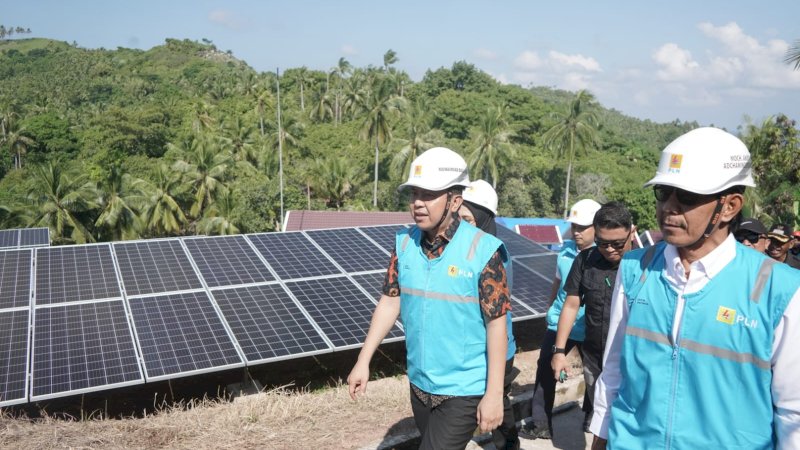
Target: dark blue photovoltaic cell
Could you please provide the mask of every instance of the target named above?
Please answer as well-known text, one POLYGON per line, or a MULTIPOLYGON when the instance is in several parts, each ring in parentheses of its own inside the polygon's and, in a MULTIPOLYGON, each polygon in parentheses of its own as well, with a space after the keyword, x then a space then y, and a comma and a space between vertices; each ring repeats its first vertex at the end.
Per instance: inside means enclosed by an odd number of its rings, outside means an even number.
POLYGON ((0 248, 17 248, 19 245, 19 229, 14 229, 12 230, 0 230, 0 248))
POLYGON ((379 301, 382 295, 382 290, 386 275, 386 271, 382 272, 366 274, 352 275, 352 278, 373 297, 377 301, 379 301))
MULTIPOLYGON (((292 293, 309 313, 336 348, 363 344, 376 305, 357 288, 353 282, 343 276, 333 278, 295 281, 286 283, 292 293)), ((395 325, 390 330, 386 337, 387 339, 403 337, 403 332, 395 325)))
POLYGON ((189 238, 183 240, 208 287, 220 287, 264 282, 275 280, 273 276, 249 244, 244 236, 225 236, 221 237, 189 238))
POLYGON ((547 280, 523 266, 514 260, 513 265, 513 280, 511 292, 512 298, 526 305, 535 311, 540 314, 544 314, 549 306, 549 296, 552 283, 552 280, 547 280))
POLYGON ((68 395, 74 391, 99 390, 113 387, 119 384, 134 384, 142 381, 138 360, 122 300, 64 305, 36 308, 34 318, 32 397, 68 395))
POLYGON ((497 237, 503 241, 511 257, 517 257, 550 252, 550 250, 512 231, 500 224, 497 224, 497 237))
POLYGON ((129 299, 136 334, 145 364, 147 379, 168 378, 199 371, 209 371, 244 365, 231 339, 215 310, 209 297, 205 292, 191 292, 187 293, 129 299))
POLYGON ((27 371, 28 339, 28 321, 29 309, 0 312, 0 406, 4 406, 19 403, 24 403, 27 399, 26 385, 27 371))
POLYGON ((317 249, 305 235, 299 232, 290 232, 286 233, 269 233, 255 234, 247 236, 278 275, 283 280, 341 273, 331 261, 321 252, 317 249))
POLYGON ((114 247, 123 283, 128 296, 132 296, 166 292, 170 292, 202 288, 202 285, 178 239, 145 241, 129 243, 115 243, 114 247))
POLYGON ((353 228, 343 228, 328 230, 315 230, 306 232, 318 245, 348 273, 360 272, 388 268, 389 258, 382 250, 353 228))
POLYGON ((391 253, 395 247, 395 237, 398 230, 407 228, 402 225, 389 225, 387 226, 365 227, 360 227, 359 230, 368 236, 373 240, 384 248, 387 252, 391 253))
POLYGON ((554 253, 552 254, 530 257, 515 258, 515 261, 521 263, 530 269, 536 272, 543 277, 552 281, 556 273, 556 264, 558 255, 554 253))
POLYGON ((20 229, 20 246, 22 247, 45 246, 50 246, 49 232, 49 228, 33 228, 29 229, 20 229))
POLYGON ((512 316, 512 320, 519 320, 533 318, 541 315, 531 311, 523 304, 512 297, 511 301, 512 307, 511 312, 512 316))
POLYGON ((122 297, 110 249, 105 243, 98 245, 90 245, 55 247, 41 247, 36 249, 36 304, 40 305, 56 303, 122 297))
POLYGON ((272 359, 282 358, 329 350, 329 346, 285 290, 277 284, 216 290, 212 293, 249 363, 262 362, 272 359))
POLYGON ((0 251, 0 309, 29 306, 31 282, 31 266, 32 250, 9 250, 7 251, 0 251))

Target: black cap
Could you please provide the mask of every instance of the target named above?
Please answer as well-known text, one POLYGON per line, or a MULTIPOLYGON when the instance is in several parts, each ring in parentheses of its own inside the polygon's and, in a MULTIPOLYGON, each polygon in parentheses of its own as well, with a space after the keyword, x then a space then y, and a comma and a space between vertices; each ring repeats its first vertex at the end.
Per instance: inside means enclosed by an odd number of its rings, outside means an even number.
POLYGON ((784 243, 792 239, 793 230, 791 226, 787 224, 774 224, 770 229, 768 234, 770 238, 773 238, 784 243))
POLYGON ((767 230, 763 223, 758 220, 754 218, 745 218, 739 225, 738 230, 744 230, 751 231, 760 235, 767 235, 767 230))

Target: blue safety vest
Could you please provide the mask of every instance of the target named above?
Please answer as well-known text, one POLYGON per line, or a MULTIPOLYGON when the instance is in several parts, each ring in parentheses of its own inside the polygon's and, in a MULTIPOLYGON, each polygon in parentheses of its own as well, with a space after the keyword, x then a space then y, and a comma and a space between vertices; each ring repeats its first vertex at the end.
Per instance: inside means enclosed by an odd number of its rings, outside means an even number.
MULTIPOLYGON (((548 310, 546 316, 547 324, 549 330, 556 331, 561 311, 566 298, 564 287, 573 263, 578 253, 575 242, 571 240, 564 241, 562 248, 557 257, 557 271, 560 278, 560 285, 555 300, 548 310)), ((581 305, 576 316, 576 318, 569 336, 569 339, 582 342, 585 337, 585 330, 584 311, 585 307, 581 305)))
POLYGON ((507 260, 506 248, 501 241, 462 221, 453 237, 439 257, 430 260, 425 254, 420 243, 424 233, 416 226, 398 232, 396 236, 396 249, 401 297, 401 316, 406 335, 408 377, 414 385, 429 393, 441 395, 465 396, 484 395, 487 378, 487 342, 484 316, 479 303, 479 278, 490 258, 500 249, 505 264, 507 260))
POLYGON ((620 363, 621 383, 618 396, 612 405, 609 444, 611 448, 634 449, 670 448, 681 449, 765 449, 774 447, 771 361, 774 330, 793 295, 800 285, 800 272, 794 273, 788 266, 776 263, 764 255, 737 243, 735 258, 698 292, 684 296, 685 304, 677 342, 673 342, 671 332, 676 310, 677 295, 665 279, 664 242, 654 247, 628 252, 621 261, 620 270, 629 310, 620 363))

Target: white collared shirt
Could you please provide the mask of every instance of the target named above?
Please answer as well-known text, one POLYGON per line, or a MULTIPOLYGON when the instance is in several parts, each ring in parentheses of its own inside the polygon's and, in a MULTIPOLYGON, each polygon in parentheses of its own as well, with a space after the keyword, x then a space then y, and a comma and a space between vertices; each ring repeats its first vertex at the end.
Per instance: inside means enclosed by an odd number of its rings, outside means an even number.
MULTIPOLYGON (((800 449, 800 353, 795 349, 800 341, 800 287, 798 287, 774 332, 772 351, 772 398, 774 409, 774 419, 779 449, 800 449)), ((629 310, 618 271, 612 299, 609 331, 604 357, 603 371, 596 384, 594 403, 594 416, 589 430, 596 435, 607 439, 611 413, 611 405, 616 398, 621 381, 620 362, 621 351, 629 310)), ((686 276, 676 248, 668 243, 664 252, 665 264, 665 275, 670 287, 678 294, 676 312, 672 332, 673 342, 677 342, 683 314, 684 296, 699 291, 727 265, 736 256, 736 246, 734 237, 731 233, 724 242, 705 256, 691 264, 688 279, 686 276)))

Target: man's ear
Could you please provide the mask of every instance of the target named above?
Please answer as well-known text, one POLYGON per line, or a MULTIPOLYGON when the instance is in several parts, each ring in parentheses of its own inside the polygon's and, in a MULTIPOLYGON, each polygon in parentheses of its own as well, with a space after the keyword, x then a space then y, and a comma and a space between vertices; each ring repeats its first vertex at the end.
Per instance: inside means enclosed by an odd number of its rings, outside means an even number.
POLYGON ((463 198, 461 194, 454 194, 452 198, 450 211, 452 212, 456 212, 459 210, 463 203, 463 198))
POLYGON ((739 213, 742 210, 744 202, 744 198, 742 194, 737 193, 733 193, 724 197, 723 204, 720 214, 720 220, 723 222, 730 223, 739 213))

